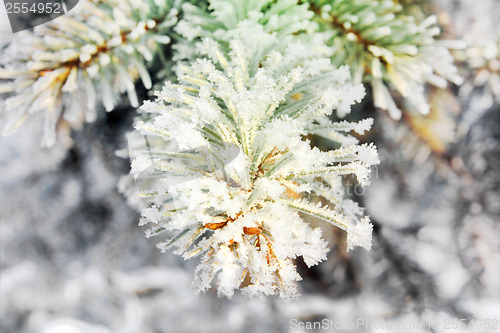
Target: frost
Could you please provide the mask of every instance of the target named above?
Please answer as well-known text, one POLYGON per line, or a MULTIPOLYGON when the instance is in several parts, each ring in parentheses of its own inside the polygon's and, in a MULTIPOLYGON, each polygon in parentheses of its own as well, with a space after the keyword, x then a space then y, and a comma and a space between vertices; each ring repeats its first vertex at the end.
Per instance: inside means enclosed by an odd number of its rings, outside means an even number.
POLYGON ((371 248, 372 236, 372 232, 373 226, 370 222, 368 216, 355 223, 349 225, 348 230, 347 242, 348 244, 348 250, 352 249, 356 246, 364 247, 365 249, 370 250, 371 248))

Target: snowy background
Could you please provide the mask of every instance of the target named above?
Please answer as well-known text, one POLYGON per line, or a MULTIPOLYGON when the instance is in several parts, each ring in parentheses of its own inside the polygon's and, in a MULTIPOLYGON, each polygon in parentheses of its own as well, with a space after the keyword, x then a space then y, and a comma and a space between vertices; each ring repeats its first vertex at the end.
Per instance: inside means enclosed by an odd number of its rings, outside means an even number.
MULTIPOLYGON (((374 245, 371 252, 360 249, 345 253, 345 234, 325 227, 324 234, 332 249, 327 261, 311 269, 297 260, 298 270, 304 279, 300 285, 303 296, 297 300, 285 302, 275 298, 264 300, 245 298, 237 294, 232 299, 218 298, 213 291, 197 295, 190 286, 196 261, 186 261, 170 253, 162 255, 138 226, 138 213, 130 207, 116 185, 129 169, 128 161, 117 157, 115 151, 126 147, 126 131, 132 124, 134 113, 126 108, 111 113, 73 135, 74 146, 68 151, 62 143, 50 150, 39 148, 41 119, 32 119, 16 133, 0 141, 0 332, 18 332, 66 333, 95 332, 304 332, 308 326, 323 325, 316 331, 364 332, 500 332, 500 104, 495 89, 462 62, 466 85, 435 94, 436 107, 443 113, 432 125, 434 133, 439 133, 448 148, 443 153, 432 152, 405 122, 394 123, 385 114, 372 109, 366 101, 357 112, 375 118, 375 128, 367 139, 378 146, 382 162, 373 173, 371 186, 361 192, 353 185, 354 196, 367 210, 374 223, 374 245)), ((446 33, 481 48, 500 40, 500 9, 496 0, 466 1, 439 0, 433 5, 442 23, 447 23, 446 33)))

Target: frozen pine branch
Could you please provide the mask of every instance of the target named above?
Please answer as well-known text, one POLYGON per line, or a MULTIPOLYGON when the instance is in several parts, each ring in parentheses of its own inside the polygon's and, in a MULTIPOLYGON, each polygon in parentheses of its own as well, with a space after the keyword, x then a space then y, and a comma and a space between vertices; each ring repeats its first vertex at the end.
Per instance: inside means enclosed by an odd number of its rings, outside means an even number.
MULTIPOLYGON (((297 295, 296 282, 301 279, 295 269, 293 259, 301 256, 309 267, 327 258, 327 244, 321 237, 321 230, 311 228, 304 218, 308 214, 347 231, 348 249, 357 246, 371 248, 371 225, 360 208, 349 203, 338 189, 342 175, 355 174, 361 183, 365 183, 371 166, 379 162, 376 150, 372 145, 358 145, 355 137, 337 150, 323 152, 312 146, 306 136, 313 133, 335 137, 334 133, 347 136, 351 129, 362 133, 370 127, 371 121, 332 123, 328 117, 334 110, 345 115, 353 103, 360 101, 364 94, 362 86, 351 83, 348 67, 335 69, 327 59, 316 59, 307 53, 270 51, 262 60, 259 67, 252 70, 251 64, 255 51, 252 41, 235 39, 230 41, 230 50, 227 54, 216 41, 206 38, 200 46, 207 49, 208 57, 196 60, 191 66, 180 68, 177 83, 167 83, 154 102, 148 102, 141 108, 148 120, 138 122, 136 129, 149 138, 150 152, 145 149, 132 161, 132 170, 139 179, 150 184, 151 190, 144 193, 153 205, 143 210, 141 224, 149 224, 148 236, 167 234, 167 240, 158 246, 165 251, 173 248, 186 259, 199 255, 201 262, 196 271, 196 288, 202 291, 209 289, 218 276, 218 294, 230 296, 241 286, 245 294, 262 296, 277 294, 287 299, 297 295), (328 204, 316 204, 307 198, 321 198, 324 193, 328 204), (226 158, 230 149, 237 152, 231 159, 226 158)), ((265 31, 259 39, 272 38, 265 31)), ((306 49, 307 45, 295 44, 295 48, 306 49)))
POLYGON ((430 84, 443 88, 447 86, 447 80, 459 85, 462 82, 448 49, 464 48, 462 41, 437 40, 440 30, 435 16, 430 16, 424 20, 420 21, 404 13, 402 6, 391 0, 312 0, 311 9, 316 13, 315 18, 320 27, 320 31, 330 34, 326 42, 333 50, 332 62, 336 65, 348 64, 351 68, 355 83, 364 82, 371 85, 375 106, 388 111, 392 118, 397 119, 401 118, 401 111, 394 101, 391 91, 396 90, 415 109, 424 114, 429 113, 429 105, 425 91, 425 85, 430 84))
POLYGON ((152 82, 148 69, 149 64, 161 49, 161 45, 169 43, 170 39, 165 32, 177 22, 176 12, 170 1, 159 1, 147 0, 133 1, 101 0, 95 1, 83 0, 78 8, 46 25, 37 27, 34 32, 20 33, 3 53, 0 65, 0 93, 11 93, 3 106, 12 120, 5 126, 4 135, 19 127, 32 113, 44 112, 44 133, 42 145, 51 146, 55 143, 56 129, 60 121, 69 122, 72 127, 79 127, 82 122, 94 122, 101 104, 108 111, 112 111, 123 93, 127 94, 130 104, 135 107, 140 105, 135 89, 135 81, 140 78, 147 90, 151 88, 152 82))

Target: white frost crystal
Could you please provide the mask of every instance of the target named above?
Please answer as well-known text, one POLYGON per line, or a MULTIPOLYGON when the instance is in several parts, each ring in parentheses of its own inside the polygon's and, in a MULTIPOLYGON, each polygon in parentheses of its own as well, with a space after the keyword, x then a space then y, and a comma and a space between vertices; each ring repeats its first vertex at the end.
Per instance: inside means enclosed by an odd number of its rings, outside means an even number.
POLYGON ((348 246, 348 251, 356 246, 360 246, 370 250, 371 248, 372 233, 373 225, 369 221, 369 219, 365 217, 356 223, 349 225, 348 230, 348 236, 347 240, 348 246))
POLYGON ((371 245, 371 225, 358 206, 345 198, 341 186, 341 176, 355 174, 361 183, 365 182, 371 166, 380 163, 374 145, 358 145, 356 139, 348 134, 351 130, 363 132, 371 126, 371 119, 358 123, 332 122, 329 117, 333 110, 345 114, 353 103, 360 101, 364 94, 363 88, 350 82, 347 68, 334 69, 328 59, 314 59, 309 55, 272 51, 255 64, 252 46, 244 40, 231 40, 229 52, 222 51, 218 43, 207 39, 202 43, 210 46, 209 59, 199 59, 190 67, 181 67, 178 72, 178 83, 167 83, 154 102, 146 103, 141 109, 150 120, 139 122, 136 128, 152 142, 161 141, 138 153, 133 165, 143 165, 146 157, 151 167, 134 169, 143 172, 138 179, 148 182, 150 190, 141 194, 151 199, 151 207, 143 210, 141 224, 150 223, 149 236, 165 233, 173 235, 158 245, 164 251, 174 247, 185 259, 199 255, 201 262, 196 270, 195 282, 197 290, 206 291, 216 279, 218 294, 230 296, 240 287, 245 294, 263 296, 278 294, 285 299, 298 296, 296 282, 301 279, 292 260, 301 256, 309 267, 325 259, 328 250, 319 228, 313 229, 307 222, 307 216, 316 217, 347 231, 348 247, 361 246, 369 249, 371 245), (325 152, 313 147, 306 136, 311 134, 338 137, 341 148, 325 152), (177 150, 164 150, 173 143, 177 150))

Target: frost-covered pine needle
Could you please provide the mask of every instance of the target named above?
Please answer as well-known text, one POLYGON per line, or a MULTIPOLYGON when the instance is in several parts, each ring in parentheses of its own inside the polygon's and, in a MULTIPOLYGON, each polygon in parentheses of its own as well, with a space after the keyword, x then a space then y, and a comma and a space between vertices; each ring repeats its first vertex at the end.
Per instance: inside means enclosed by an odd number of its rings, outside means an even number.
MULTIPOLYGON (((364 94, 362 85, 351 84, 349 67, 334 68, 328 59, 315 59, 307 52, 288 50, 282 53, 270 51, 253 74, 248 69, 255 51, 252 44, 236 39, 229 41, 229 53, 221 52, 221 45, 207 38, 200 47, 210 51, 207 58, 197 60, 191 66, 180 68, 177 83, 167 83, 154 102, 146 102, 141 109, 150 120, 139 122, 136 127, 148 140, 149 148, 133 160, 132 171, 137 178, 148 184, 149 190, 142 193, 152 204, 142 212, 141 225, 149 224, 148 236, 164 234, 168 239, 158 245, 164 252, 172 248, 185 258, 200 257, 200 263, 196 270, 195 286, 200 291, 208 290, 216 279, 218 294, 230 296, 240 287, 245 294, 262 296, 278 294, 285 299, 298 295, 296 282, 301 279, 292 260, 301 256, 309 267, 325 259, 328 250, 319 228, 313 229, 307 222, 307 216, 318 218, 346 231, 348 248, 360 246, 370 250, 372 225, 359 207, 343 197, 342 175, 355 174, 361 184, 366 184, 371 166, 380 162, 374 145, 359 145, 349 132, 363 133, 371 127, 371 118, 357 123, 331 122, 328 117, 335 109, 342 114, 348 113, 352 104, 360 101, 364 94), (342 143, 339 149, 327 151, 312 147, 307 135, 323 135, 342 143)), ((296 44, 289 47, 305 51, 308 46, 296 44)))

